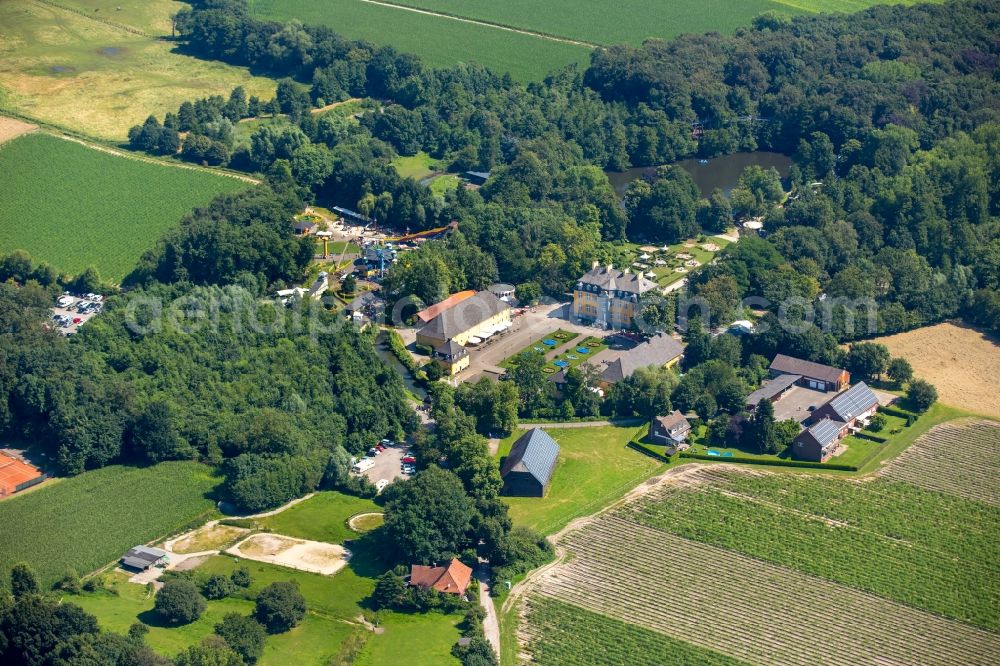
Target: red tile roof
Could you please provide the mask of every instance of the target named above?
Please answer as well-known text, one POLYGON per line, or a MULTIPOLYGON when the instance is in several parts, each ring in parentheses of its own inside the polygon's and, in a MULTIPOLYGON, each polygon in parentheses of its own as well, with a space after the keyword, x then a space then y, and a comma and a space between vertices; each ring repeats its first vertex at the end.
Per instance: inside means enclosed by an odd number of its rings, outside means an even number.
POLYGON ((421 565, 412 565, 411 570, 410 584, 424 588, 432 588, 440 592, 460 595, 464 595, 471 581, 472 569, 454 558, 447 567, 433 567, 421 565))
POLYGON ((447 298, 417 313, 417 317, 424 323, 429 322, 443 312, 464 300, 473 296, 477 293, 473 290, 467 290, 453 294, 447 298))

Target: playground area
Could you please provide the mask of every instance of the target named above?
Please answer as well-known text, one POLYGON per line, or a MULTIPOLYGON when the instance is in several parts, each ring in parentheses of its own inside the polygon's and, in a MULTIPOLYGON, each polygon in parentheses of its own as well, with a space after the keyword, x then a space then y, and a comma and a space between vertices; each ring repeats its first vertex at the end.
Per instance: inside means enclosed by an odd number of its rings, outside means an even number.
POLYGON ((345 566, 350 556, 350 552, 341 546, 322 542, 294 538, 270 533, 258 533, 247 538, 225 551, 228 555, 283 566, 303 571, 325 575, 333 575, 345 566))

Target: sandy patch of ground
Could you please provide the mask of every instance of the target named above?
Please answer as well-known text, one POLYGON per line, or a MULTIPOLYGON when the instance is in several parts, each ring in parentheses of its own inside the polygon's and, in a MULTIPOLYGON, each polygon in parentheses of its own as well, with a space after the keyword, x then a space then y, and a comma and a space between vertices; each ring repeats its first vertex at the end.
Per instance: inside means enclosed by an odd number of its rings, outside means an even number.
POLYGON ((243 528, 212 523, 188 534, 172 543, 171 550, 177 553, 194 553, 212 550, 218 550, 248 533, 250 530, 243 528))
POLYGON ((0 144, 13 139, 23 134, 37 130, 37 125, 12 118, 0 116, 0 144))
POLYGON ((179 562, 174 566, 170 568, 178 571, 186 571, 195 569, 210 558, 212 554, 205 554, 194 557, 187 558, 179 562))
POLYGON ((384 520, 384 514, 379 512, 372 512, 370 513, 364 513, 356 515, 350 518, 348 522, 348 527, 357 532, 366 532, 375 529, 383 524, 384 520))
POLYGON ((952 323, 943 323, 873 340, 888 347, 893 356, 902 356, 911 363, 917 377, 927 380, 936 387, 941 402, 962 409, 981 414, 1000 417, 1000 402, 996 395, 996 377, 1000 375, 1000 341, 972 328, 952 323))
POLYGON ((229 555, 285 566, 304 571, 326 575, 332 575, 345 566, 351 554, 341 546, 317 541, 304 540, 273 534, 254 534, 226 551, 229 555))

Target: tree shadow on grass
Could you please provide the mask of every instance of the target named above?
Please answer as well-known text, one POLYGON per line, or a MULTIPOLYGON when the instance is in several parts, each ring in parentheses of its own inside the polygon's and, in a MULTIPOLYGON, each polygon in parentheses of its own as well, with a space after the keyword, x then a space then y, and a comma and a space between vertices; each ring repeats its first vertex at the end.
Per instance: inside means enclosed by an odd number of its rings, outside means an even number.
POLYGON ((137 619, 144 624, 150 627, 171 629, 180 627, 185 625, 170 622, 153 609, 149 609, 142 612, 137 615, 137 619))

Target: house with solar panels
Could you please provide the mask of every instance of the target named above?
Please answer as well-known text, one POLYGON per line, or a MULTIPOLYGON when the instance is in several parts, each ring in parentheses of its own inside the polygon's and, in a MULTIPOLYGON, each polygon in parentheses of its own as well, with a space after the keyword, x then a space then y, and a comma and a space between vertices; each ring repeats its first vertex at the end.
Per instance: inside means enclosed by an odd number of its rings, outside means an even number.
POLYGON ((810 419, 811 425, 800 433, 793 442, 792 454, 795 459, 819 462, 825 461, 835 453, 842 439, 851 432, 859 430, 867 425, 872 415, 877 411, 879 404, 877 396, 864 382, 861 382, 838 394, 812 412, 810 419))
POLYGON ((549 485, 559 453, 559 446, 548 433, 539 428, 533 428, 520 437, 513 445, 501 468, 501 476, 503 480, 502 494, 506 496, 535 497, 543 497, 549 485))
POLYGON ((866 425, 879 406, 878 398, 870 388, 862 381, 835 396, 827 402, 813 411, 811 419, 814 423, 826 419, 830 419, 846 423, 851 430, 860 429, 866 425))
POLYGON ((823 419, 804 430, 794 439, 792 447, 792 457, 797 460, 816 462, 826 462, 837 450, 841 441, 848 431, 847 423, 830 419, 823 419))

